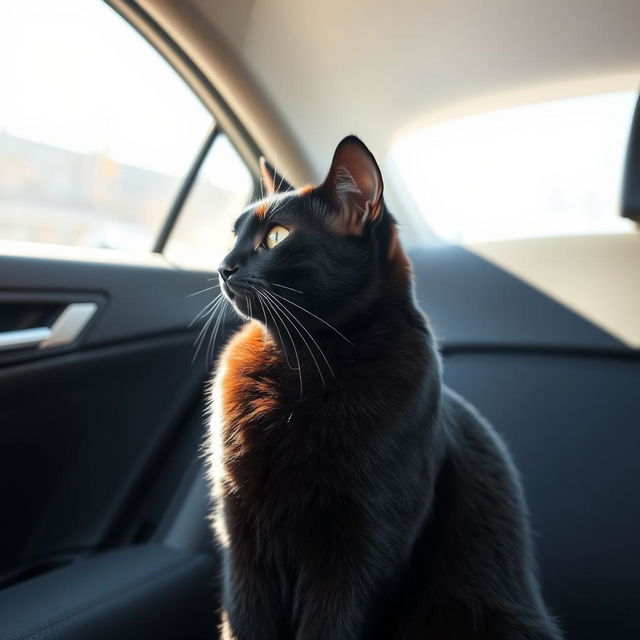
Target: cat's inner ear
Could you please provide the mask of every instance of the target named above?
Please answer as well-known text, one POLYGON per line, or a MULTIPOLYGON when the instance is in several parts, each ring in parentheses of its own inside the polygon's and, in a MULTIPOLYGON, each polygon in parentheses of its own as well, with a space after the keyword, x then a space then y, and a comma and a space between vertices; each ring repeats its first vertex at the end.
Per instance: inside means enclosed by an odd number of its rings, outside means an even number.
POLYGON ((340 142, 335 152, 330 170, 322 186, 323 191, 336 208, 337 214, 335 225, 339 232, 350 235, 361 235, 365 225, 378 219, 382 212, 383 181, 380 170, 373 156, 366 146, 356 136, 349 136, 340 142))
POLYGON ((267 195, 273 195, 276 193, 283 193, 293 190, 293 187, 282 176, 277 173, 275 169, 264 157, 260 157, 260 169, 262 174, 264 187, 267 195))

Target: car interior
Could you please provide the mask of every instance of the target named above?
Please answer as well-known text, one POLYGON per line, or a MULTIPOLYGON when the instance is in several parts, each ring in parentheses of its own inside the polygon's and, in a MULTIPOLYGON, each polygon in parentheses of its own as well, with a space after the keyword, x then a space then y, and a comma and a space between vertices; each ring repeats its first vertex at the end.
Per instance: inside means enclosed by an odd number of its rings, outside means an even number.
POLYGON ((29 0, 1 5, 0 30, 0 489, 4 513, 0 549, 0 639, 153 638, 217 638, 220 565, 208 519, 211 510, 201 448, 207 425, 206 389, 219 350, 241 322, 231 311, 224 315, 215 340, 207 311, 217 267, 234 217, 262 192, 259 161, 264 156, 295 187, 322 181, 337 141, 351 132, 361 137, 381 161, 387 203, 400 222, 401 237, 413 264, 416 297, 438 336, 446 384, 472 402, 506 440, 524 481, 544 597, 568 640, 631 640, 640 636, 640 555, 635 550, 640 532, 640 289, 636 280, 640 269, 640 2, 623 0, 461 3, 448 0, 294 2, 290 0, 29 0), (557 157, 559 183, 542 198, 544 168, 554 166, 557 157), (605 177, 612 196, 605 202, 595 190, 605 177), (562 190, 565 172, 578 194, 575 198, 562 190))

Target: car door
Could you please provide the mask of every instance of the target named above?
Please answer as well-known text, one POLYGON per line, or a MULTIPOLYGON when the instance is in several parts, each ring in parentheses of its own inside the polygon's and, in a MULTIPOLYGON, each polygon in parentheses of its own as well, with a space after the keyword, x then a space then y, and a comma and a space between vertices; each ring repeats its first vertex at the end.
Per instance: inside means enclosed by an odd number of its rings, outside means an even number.
POLYGON ((211 278, 231 227, 224 220, 235 215, 253 195, 255 187, 253 144, 239 128, 224 131, 195 93, 149 44, 104 2, 71 0, 61 3, 24 2, 3 8, 0 127, 0 492, 3 509, 0 560, 0 638, 19 637, 210 637, 214 630, 216 560, 205 528, 185 526, 180 510, 206 505, 198 454, 203 428, 203 389, 213 357, 213 312, 220 311, 220 338, 228 330, 226 316, 212 303, 216 292, 211 278))

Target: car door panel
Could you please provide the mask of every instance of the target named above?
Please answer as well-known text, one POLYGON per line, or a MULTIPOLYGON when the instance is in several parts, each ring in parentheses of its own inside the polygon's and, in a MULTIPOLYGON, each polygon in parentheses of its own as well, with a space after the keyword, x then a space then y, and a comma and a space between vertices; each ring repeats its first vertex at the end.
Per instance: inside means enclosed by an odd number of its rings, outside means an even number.
MULTIPOLYGON (((20 256, 0 253, 0 292, 4 297, 17 296, 30 301, 36 296, 57 301, 103 300, 100 311, 83 341, 83 346, 89 347, 172 331, 184 330, 203 306, 206 296, 191 296, 195 292, 214 285, 209 279, 213 274, 204 271, 186 270, 173 267, 156 254, 130 256, 131 263, 109 260, 108 252, 89 252, 94 259, 63 259, 38 256, 36 248, 33 255, 20 256), (95 259, 96 253, 102 260, 95 259)), ((87 255, 83 250, 80 255, 87 255)))
MULTIPOLYGON (((0 463, 12 482, 3 484, 1 491, 6 517, 11 521, 0 554, 2 570, 11 580, 22 571, 34 571, 34 565, 45 567, 64 556, 94 552, 108 544, 122 514, 158 461, 163 445, 180 430, 190 412, 201 405, 207 370, 203 348, 194 362, 194 340, 203 323, 189 324, 212 296, 210 292, 189 298, 189 293, 211 286, 209 273, 179 270, 168 265, 148 266, 66 260, 23 258, 0 256, 0 313, 4 302, 20 300, 36 305, 59 304, 63 307, 70 301, 95 300, 99 309, 79 340, 63 348, 41 349, 34 347, 4 352, 10 359, 0 360, 0 423, 3 433, 0 463)), ((182 434, 191 444, 179 466, 183 473, 195 455, 202 431, 201 412, 197 424, 192 421, 182 434)))
POLYGON ((216 600, 216 583, 210 578, 217 573, 216 561, 212 555, 177 550, 157 545, 145 545, 140 547, 129 547, 102 554, 28 581, 5 592, 0 600, 0 640, 38 639, 59 640, 128 638, 155 640, 181 638, 214 638, 218 614, 210 604, 216 600))

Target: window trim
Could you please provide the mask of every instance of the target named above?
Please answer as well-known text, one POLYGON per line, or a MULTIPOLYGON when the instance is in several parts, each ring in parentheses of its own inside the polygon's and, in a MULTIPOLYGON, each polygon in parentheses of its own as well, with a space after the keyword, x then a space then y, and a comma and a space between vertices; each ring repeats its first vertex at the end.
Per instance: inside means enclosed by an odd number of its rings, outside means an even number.
POLYGON ((215 140, 221 131, 217 123, 214 121, 211 126, 186 175, 183 180, 173 201, 153 247, 152 252, 162 254, 176 223, 190 194, 199 173, 201 167, 208 155, 215 140))

